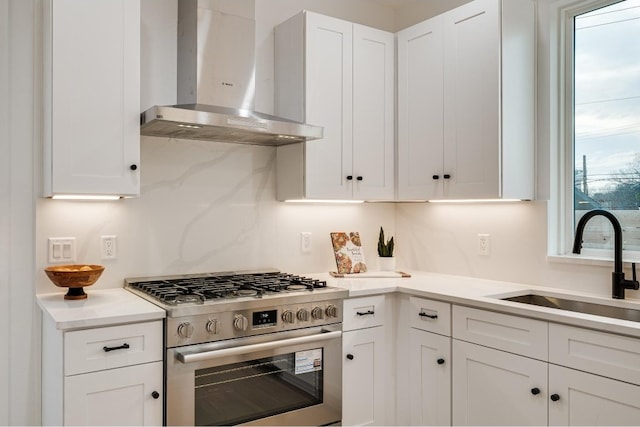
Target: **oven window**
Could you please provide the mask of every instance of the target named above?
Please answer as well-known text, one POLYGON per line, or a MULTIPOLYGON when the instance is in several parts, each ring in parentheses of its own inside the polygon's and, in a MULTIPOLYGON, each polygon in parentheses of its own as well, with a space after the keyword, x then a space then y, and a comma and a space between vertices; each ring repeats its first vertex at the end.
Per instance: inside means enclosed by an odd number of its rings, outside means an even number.
POLYGON ((195 425, 235 425, 319 404, 323 402, 323 348, 297 352, 195 371, 195 425))

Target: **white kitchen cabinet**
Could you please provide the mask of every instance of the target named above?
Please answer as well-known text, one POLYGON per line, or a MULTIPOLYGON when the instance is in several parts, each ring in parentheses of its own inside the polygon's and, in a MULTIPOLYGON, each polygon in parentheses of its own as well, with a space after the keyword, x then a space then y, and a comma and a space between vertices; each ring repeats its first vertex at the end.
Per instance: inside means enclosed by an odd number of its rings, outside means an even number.
POLYGON ((44 196, 69 195, 101 195, 134 196, 139 194, 140 180, 140 135, 139 131, 140 65, 140 4, 138 0, 49 0, 45 2, 44 25, 44 81, 44 196))
POLYGON ((392 200, 394 196, 394 147, 395 41, 392 33, 306 11, 275 27, 275 113, 279 116, 324 127, 324 139, 277 147, 277 200, 305 199, 368 200, 392 200))
POLYGON ((342 424, 347 426, 358 425, 385 425, 385 386, 384 382, 385 362, 385 333, 384 326, 351 331, 343 333, 343 373, 342 386, 343 400, 342 404, 343 410, 342 424))
POLYGON ((533 1, 476 0, 398 33, 398 200, 468 199, 532 199, 534 195, 535 79, 535 9, 533 1))
POLYGON ((349 299, 344 301, 343 312, 343 353, 342 404, 343 410, 342 425, 389 425, 387 409, 388 404, 387 400, 393 397, 387 394, 387 386, 391 370, 389 363, 389 352, 391 346, 387 345, 385 320, 387 313, 385 296, 379 295, 375 296, 349 299))
POLYGON ((146 425, 162 425, 162 401, 161 397, 163 372, 163 363, 159 361, 136 366, 132 366, 72 376, 65 378, 64 393, 66 403, 64 413, 64 425, 96 426, 101 425, 141 426, 146 425))
POLYGON ((409 338, 410 346, 409 350, 410 360, 409 364, 410 382, 410 425, 422 426, 429 425, 451 425, 451 338, 433 333, 411 328, 409 338))
POLYGON ((578 426, 596 426, 637 425, 640 418, 640 386, 550 364, 549 369, 549 392, 556 400, 549 400, 549 425, 578 426))
POLYGON ((163 328, 161 320, 74 330, 60 330, 49 316, 43 316, 43 398, 42 421, 46 425, 161 425, 163 418, 163 328))
POLYGON ((537 360, 453 339, 453 373, 452 377, 453 399, 453 425, 547 425, 547 363, 537 360))

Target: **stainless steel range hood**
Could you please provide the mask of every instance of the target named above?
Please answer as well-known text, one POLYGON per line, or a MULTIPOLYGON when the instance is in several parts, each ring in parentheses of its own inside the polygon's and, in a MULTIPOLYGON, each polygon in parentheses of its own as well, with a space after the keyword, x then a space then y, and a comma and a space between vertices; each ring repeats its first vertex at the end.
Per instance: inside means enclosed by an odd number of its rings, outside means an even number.
POLYGON ((177 95, 178 105, 152 107, 141 114, 141 135, 277 146, 323 138, 323 128, 276 117, 253 111, 255 84, 255 23, 252 19, 224 12, 215 8, 216 3, 209 0, 178 0, 178 70, 177 95))

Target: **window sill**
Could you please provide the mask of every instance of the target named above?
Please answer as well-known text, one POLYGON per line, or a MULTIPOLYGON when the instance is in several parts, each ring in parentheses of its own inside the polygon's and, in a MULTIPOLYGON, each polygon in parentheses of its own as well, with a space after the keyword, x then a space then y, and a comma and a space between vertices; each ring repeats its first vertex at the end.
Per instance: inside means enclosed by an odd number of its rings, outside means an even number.
MULTIPOLYGON (((584 250, 582 254, 547 255, 547 259, 549 262, 569 264, 609 267, 613 268, 614 257, 611 251, 602 252, 596 251, 590 251, 584 250)), ((640 253, 636 252, 623 252, 623 268, 630 268, 632 263, 640 263, 640 253)))

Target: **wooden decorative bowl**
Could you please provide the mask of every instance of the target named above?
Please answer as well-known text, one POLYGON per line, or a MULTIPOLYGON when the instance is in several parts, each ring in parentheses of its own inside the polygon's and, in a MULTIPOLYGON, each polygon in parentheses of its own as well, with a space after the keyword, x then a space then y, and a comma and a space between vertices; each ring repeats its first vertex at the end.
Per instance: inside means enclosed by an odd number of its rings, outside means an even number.
POLYGON ((84 292, 83 287, 90 286, 96 282, 104 270, 104 266, 98 265, 89 265, 81 264, 79 265, 65 265, 46 267, 45 272, 48 277, 56 286, 69 288, 67 293, 63 298, 73 300, 87 298, 87 294, 84 292))

